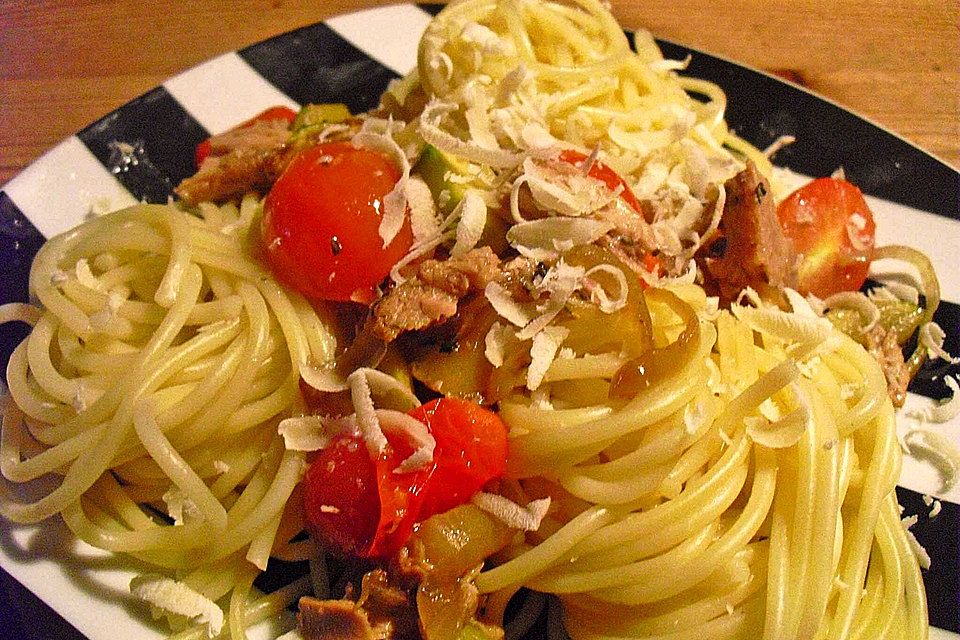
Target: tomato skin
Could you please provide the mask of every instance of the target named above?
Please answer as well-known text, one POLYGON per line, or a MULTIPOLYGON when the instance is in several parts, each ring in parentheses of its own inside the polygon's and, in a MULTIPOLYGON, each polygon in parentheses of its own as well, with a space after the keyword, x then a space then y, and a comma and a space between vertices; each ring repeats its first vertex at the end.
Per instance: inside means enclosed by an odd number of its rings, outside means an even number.
MULTIPOLYGON (((248 127, 257 122, 267 122, 275 120, 285 121, 288 125, 292 123, 296 117, 297 112, 285 106, 275 106, 267 109, 259 114, 235 127, 237 129, 248 127)), ((209 137, 197 145, 195 149, 195 163, 198 168, 202 165, 204 160, 211 154, 211 143, 209 137)))
POLYGON ((440 398, 412 410, 408 414, 427 425, 436 442, 435 456, 436 468, 426 489, 420 516, 421 520, 450 509, 466 502, 489 481, 502 476, 506 469, 507 446, 507 428, 497 414, 472 402, 455 398, 440 398))
MULTIPOLYGON (((589 176, 602 182, 612 191, 622 187, 620 197, 633 209, 638 213, 643 214, 642 206, 630 188, 621 176, 608 166, 599 161, 595 161, 588 172, 589 176)), ((589 157, 577 151, 568 149, 561 152, 560 160, 575 166, 580 166, 589 157)))
POLYGON ((412 232, 408 218, 386 249, 378 232, 383 199, 394 187, 401 176, 392 161, 385 155, 369 149, 354 147, 350 142, 330 142, 311 147, 299 153, 274 184, 265 201, 262 225, 262 238, 267 261, 278 278, 310 299, 345 301, 370 301, 373 297, 374 287, 387 276, 391 267, 405 255, 412 243, 412 232))
POLYGON ((433 471, 433 466, 403 474, 393 473, 402 461, 412 453, 412 449, 404 442, 392 438, 386 451, 373 459, 359 436, 344 434, 339 436, 313 459, 306 473, 304 499, 305 519, 311 531, 327 550, 345 556, 385 559, 396 554, 409 537, 418 518, 423 497, 423 490, 433 471))
POLYGON ((819 178, 793 192, 778 206, 777 215, 782 229, 801 258, 798 271, 800 293, 811 293, 823 299, 837 292, 858 290, 865 281, 873 255, 875 239, 875 224, 873 216, 860 190, 854 185, 844 180, 829 178, 819 178))
POLYGON ((407 542, 416 523, 466 502, 490 480, 502 476, 506 468, 507 428, 496 414, 472 402, 451 398, 441 398, 410 411, 410 415, 425 424, 436 441, 433 461, 420 469, 402 474, 394 473, 398 466, 414 452, 411 445, 400 437, 388 435, 389 446, 380 456, 372 456, 359 436, 343 433, 312 459, 304 480, 304 515, 309 529, 325 549, 339 555, 377 559, 391 558, 407 542))

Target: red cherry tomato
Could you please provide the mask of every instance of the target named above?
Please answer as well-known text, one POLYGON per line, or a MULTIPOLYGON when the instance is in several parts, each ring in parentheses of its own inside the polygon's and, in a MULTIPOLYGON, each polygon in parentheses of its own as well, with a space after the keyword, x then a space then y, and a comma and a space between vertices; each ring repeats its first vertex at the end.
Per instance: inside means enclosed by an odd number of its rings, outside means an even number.
POLYGON ((342 555, 369 558, 387 558, 395 554, 409 538, 420 511, 423 488, 433 470, 432 466, 408 473, 398 474, 393 471, 413 451, 406 444, 392 439, 387 450, 378 457, 372 458, 363 441, 355 435, 341 435, 313 459, 306 473, 304 499, 305 518, 311 531, 326 549, 342 555))
POLYGON ((860 190, 848 181, 831 178, 819 178, 795 191, 778 205, 777 216, 785 234, 801 257, 798 287, 801 293, 812 293, 820 297, 826 297, 838 292, 857 290, 863 285, 872 259, 875 240, 875 222, 860 190))
POLYGON ((341 435, 313 459, 305 476, 304 511, 308 527, 324 548, 343 555, 381 559, 392 557, 408 540, 415 523, 464 503, 489 481, 502 475, 506 468, 507 438, 506 427, 496 414, 468 401, 444 397, 415 409, 409 414, 424 423, 436 441, 433 462, 420 469, 404 474, 394 473, 398 466, 413 452, 411 446, 400 438, 388 436, 389 448, 380 456, 372 457, 361 439, 352 435, 341 435))
POLYGON ((272 187, 265 201, 262 225, 262 236, 267 260, 276 276, 311 299, 367 302, 373 299, 374 287, 387 276, 391 267, 405 255, 412 243, 412 234, 409 220, 405 221, 399 233, 385 249, 378 231, 382 215, 383 199, 394 187, 400 176, 398 170, 388 157, 374 150, 354 147, 350 142, 330 142, 309 148, 298 154, 272 187))
MULTIPOLYGON (((267 122, 277 120, 282 121, 288 124, 292 123, 297 116, 297 112, 285 106, 275 106, 267 109, 259 114, 239 125, 235 129, 245 128, 250 126, 257 122, 267 122)), ((211 143, 209 137, 197 145, 195 152, 195 162, 198 169, 211 152, 211 143)))
POLYGON ((469 401, 453 398, 441 398, 430 402, 409 412, 411 416, 427 425, 436 442, 435 456, 436 468, 426 489, 421 510, 421 520, 450 509, 466 502, 489 481, 503 475, 506 466, 507 446, 507 428, 497 414, 469 401))
MULTIPOLYGON (((602 182, 612 191, 622 187, 620 197, 632 208, 637 212, 642 214, 643 210, 635 195, 622 177, 611 168, 601 162, 595 161, 588 172, 589 176, 602 182)), ((561 161, 577 166, 581 166, 588 156, 574 150, 563 150, 559 156, 561 161)))

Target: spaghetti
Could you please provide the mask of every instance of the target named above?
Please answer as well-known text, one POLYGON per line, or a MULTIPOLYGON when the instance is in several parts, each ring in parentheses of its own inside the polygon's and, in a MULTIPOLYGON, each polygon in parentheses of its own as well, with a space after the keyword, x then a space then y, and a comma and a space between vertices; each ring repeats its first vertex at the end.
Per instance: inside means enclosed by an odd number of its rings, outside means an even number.
MULTIPOLYGON (((727 129, 724 91, 705 81, 677 76, 684 62, 664 60, 650 35, 640 32, 631 44, 601 3, 464 0, 445 9, 426 29, 416 71, 387 90, 380 109, 356 123, 354 144, 388 151, 403 175, 385 199, 378 244, 388 245, 403 225, 404 203, 412 210, 414 244, 390 275, 398 288, 417 259, 436 252, 462 258, 484 243, 532 268, 526 288, 514 299, 507 282, 487 281, 471 302, 484 332, 461 351, 492 371, 498 412, 509 427, 508 480, 467 506, 459 548, 489 554, 498 535, 509 541, 482 570, 465 565, 455 578, 485 595, 478 619, 522 635, 546 607, 550 637, 600 638, 925 638, 927 625, 923 581, 894 497, 901 459, 884 375, 868 352, 794 297, 792 313, 764 303, 748 291, 727 311, 697 285, 692 258, 718 227, 725 203, 725 182, 752 163, 773 179, 768 158, 727 129), (416 160, 428 144, 458 161, 434 194, 416 160), (624 263, 647 252, 658 255, 664 273, 624 263), (505 621, 507 603, 523 586, 535 592, 505 621)), ((260 201, 252 194, 233 205, 140 205, 95 219, 47 243, 36 256, 29 283, 43 310, 21 304, 0 307, 0 321, 22 320, 34 329, 12 355, 7 374, 12 400, 4 410, 0 472, 21 485, 51 475, 57 483, 34 500, 2 496, 0 514, 16 522, 36 522, 60 513, 77 537, 103 549, 126 553, 164 572, 138 577, 131 589, 163 610, 180 640, 223 633, 240 640, 248 626, 278 612, 304 593, 329 598, 330 581, 322 550, 298 536, 304 528, 300 480, 309 446, 292 446, 283 438, 324 444, 330 434, 309 432, 321 419, 279 423, 307 411, 297 387, 306 364, 332 362, 337 342, 334 320, 282 285, 258 261, 260 201), (256 597, 253 581, 271 557, 311 561, 311 573, 266 596, 256 597)), ((386 443, 366 381, 352 391, 358 422, 386 443)), ((441 354, 426 368, 471 379, 441 354)), ((423 463, 434 453, 432 444, 409 458, 423 463)))
MULTIPOLYGON (((48 475, 61 477, 57 486, 35 501, 20 502, 6 495, 0 503, 2 515, 16 522, 36 522, 58 513, 79 538, 99 548, 125 553, 166 570, 201 595, 214 601, 234 590, 243 611, 253 576, 266 567, 270 554, 297 559, 313 555, 312 545, 288 541, 301 530, 297 500, 291 500, 304 466, 303 453, 285 450, 276 426, 299 401, 297 363, 328 356, 336 342, 312 307, 301 298, 283 290, 250 255, 249 227, 260 204, 247 197, 238 206, 201 206, 200 218, 172 206, 140 205, 98 218, 48 242, 37 255, 31 273, 31 289, 43 305, 41 314, 18 307, 15 316, 34 325, 32 333, 13 353, 7 374, 11 396, 3 418, 2 470, 5 477, 21 484, 48 475)), ((249 612, 229 622, 243 627, 249 612)))

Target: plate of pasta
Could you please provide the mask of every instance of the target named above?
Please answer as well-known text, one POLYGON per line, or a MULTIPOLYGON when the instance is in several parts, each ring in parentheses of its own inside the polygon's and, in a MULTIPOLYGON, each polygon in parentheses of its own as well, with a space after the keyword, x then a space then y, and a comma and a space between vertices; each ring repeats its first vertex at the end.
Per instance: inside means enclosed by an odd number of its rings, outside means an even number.
POLYGON ((446 6, 397 5, 336 17, 210 60, 171 79, 59 144, 0 190, 0 348, 5 375, 0 443, 0 563, 17 612, 47 636, 87 638, 447 640, 650 638, 951 638, 960 632, 960 484, 960 285, 954 252, 960 241, 960 173, 887 131, 782 80, 641 32, 625 32, 600 2, 461 0, 446 6))

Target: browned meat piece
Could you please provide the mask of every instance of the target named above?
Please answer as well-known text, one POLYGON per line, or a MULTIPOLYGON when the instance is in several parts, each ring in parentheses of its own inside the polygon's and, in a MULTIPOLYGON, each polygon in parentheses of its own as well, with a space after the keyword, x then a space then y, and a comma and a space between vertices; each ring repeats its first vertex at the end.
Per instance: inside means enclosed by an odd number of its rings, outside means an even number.
POLYGON ((902 407, 906 397, 906 391, 911 377, 910 368, 905 362, 902 350, 897 341, 896 332, 888 330, 878 325, 865 334, 867 350, 879 363, 887 382, 888 393, 895 407, 902 407))
POLYGON ((344 127, 338 124, 336 129, 319 129, 312 134, 291 141, 289 132, 284 125, 274 122, 263 122, 230 130, 221 134, 211 137, 211 154, 196 174, 183 180, 175 189, 176 194, 187 203, 196 203, 205 201, 222 202, 239 197, 251 191, 265 193, 299 151, 318 142, 321 138, 325 140, 345 139, 359 128, 359 121, 352 120, 344 127))
POLYGON ((501 275, 500 260, 488 246, 471 251, 460 257, 441 261, 430 259, 420 265, 415 275, 392 289, 373 305, 371 320, 373 333, 382 340, 390 342, 403 332, 418 330, 443 322, 456 314, 458 301, 472 292, 480 291, 501 275))
POLYGON ((368 619, 366 611, 350 600, 321 600, 310 597, 302 597, 299 602, 298 624, 301 635, 307 640, 388 640, 381 635, 376 635, 368 619))
POLYGON ((289 160, 282 147, 278 149, 238 149, 219 157, 211 157, 206 160, 197 174, 182 181, 175 189, 176 194, 183 200, 189 203, 195 203, 207 201, 220 202, 239 197, 251 191, 264 193, 278 177, 289 160))
POLYGON ((776 210, 768 183, 751 162, 745 169, 725 183, 726 200, 717 236, 707 241, 695 257, 704 275, 705 288, 713 295, 720 295, 722 305, 727 305, 736 299, 739 293, 748 286, 753 288, 764 298, 778 301, 782 287, 796 287, 797 255, 783 233, 776 216, 776 210))

